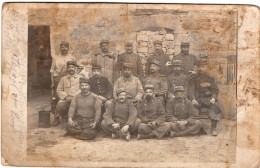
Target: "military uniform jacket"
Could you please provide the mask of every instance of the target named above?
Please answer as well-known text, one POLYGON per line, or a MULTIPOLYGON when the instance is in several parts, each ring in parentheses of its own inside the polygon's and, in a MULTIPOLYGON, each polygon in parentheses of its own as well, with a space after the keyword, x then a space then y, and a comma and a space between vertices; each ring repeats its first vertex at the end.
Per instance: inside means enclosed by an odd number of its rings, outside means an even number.
POLYGON ((120 55, 119 55, 117 59, 117 64, 116 69, 117 73, 119 73, 118 77, 121 76, 123 68, 123 64, 126 63, 130 63, 132 66, 132 74, 140 79, 143 79, 144 77, 144 69, 143 71, 141 60, 139 55, 134 53, 128 54, 129 53, 124 53, 120 55))
POLYGON ((111 125, 115 123, 125 124, 131 126, 133 126, 137 118, 137 112, 136 108, 133 103, 129 100, 127 98, 126 102, 122 103, 117 100, 113 100, 111 104, 110 103, 106 110, 106 111, 103 116, 104 119, 107 125, 111 125))
POLYGON ((189 74, 189 71, 194 71, 195 64, 196 66, 198 63, 196 56, 195 56, 191 54, 188 54, 190 53, 183 55, 185 54, 181 53, 179 54, 174 57, 173 56, 173 60, 181 60, 183 64, 183 73, 187 75, 189 74))
POLYGON ((152 74, 145 78, 144 81, 144 85, 148 84, 152 84, 154 87, 156 97, 157 96, 162 96, 166 95, 166 94, 168 90, 167 77, 166 79, 165 75, 162 75, 158 73, 156 74, 152 74))
POLYGON ((185 94, 186 98, 188 98, 189 86, 189 77, 183 73, 181 73, 178 75, 177 75, 174 73, 173 73, 167 77, 168 89, 168 94, 174 94, 174 87, 177 86, 183 86, 185 90, 185 94))
POLYGON ((208 105, 210 100, 214 97, 217 101, 219 90, 213 77, 206 73, 199 73, 194 77, 192 78, 189 86, 190 90, 190 96, 191 100, 195 99, 200 103, 202 103, 208 105))
POLYGON ((106 98, 112 98, 112 87, 110 83, 107 78, 101 76, 97 78, 93 76, 89 79, 90 84, 90 88, 92 92, 98 95, 102 96, 106 98))
POLYGON ((178 102, 176 99, 170 100, 172 101, 167 102, 166 108, 167 114, 167 121, 172 122, 180 120, 185 120, 189 122, 190 123, 194 123, 199 117, 198 112, 195 108, 191 102, 191 101, 186 98, 184 98, 183 101, 178 102))
POLYGON ((147 59, 145 73, 147 75, 151 74, 150 73, 150 69, 151 61, 154 60, 158 61, 160 64, 160 68, 159 73, 162 74, 166 75, 166 76, 170 74, 171 72, 171 68, 166 66, 166 63, 170 61, 170 60, 169 56, 165 54, 162 52, 158 54, 156 53, 151 54, 147 59))
POLYGON ((142 123, 146 123, 147 124, 149 122, 154 121, 158 124, 156 125, 160 125, 164 123, 166 119, 165 116, 166 114, 165 109, 163 105, 161 100, 157 98, 152 98, 154 99, 150 102, 147 102, 145 99, 137 104, 138 118, 140 118, 142 123))

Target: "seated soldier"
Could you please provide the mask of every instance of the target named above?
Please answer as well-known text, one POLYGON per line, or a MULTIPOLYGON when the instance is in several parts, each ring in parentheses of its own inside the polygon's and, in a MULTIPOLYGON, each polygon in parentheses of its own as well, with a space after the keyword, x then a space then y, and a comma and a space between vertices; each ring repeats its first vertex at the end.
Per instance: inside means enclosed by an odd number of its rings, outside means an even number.
POLYGON ((80 78, 80 85, 81 93, 79 93, 73 97, 69 110, 68 115, 68 124, 67 129, 68 133, 75 136, 79 139, 86 140, 90 140, 95 138, 97 133, 97 131, 96 126, 100 119, 101 111, 101 102, 99 98, 94 94, 90 91, 89 79, 85 78, 80 78))
POLYGON ((171 74, 167 77, 168 85, 168 99, 169 101, 174 98, 174 87, 177 86, 183 86, 184 88, 184 94, 187 99, 188 97, 189 88, 188 90, 189 84, 189 79, 188 75, 185 75, 182 70, 183 68, 183 64, 181 60, 173 60, 172 63, 173 73, 171 74))
POLYGON ((65 117, 67 117, 68 112, 71 101, 74 95, 75 95, 80 92, 79 85, 79 80, 80 76, 76 73, 77 66, 76 62, 72 61, 68 61, 67 64, 67 69, 68 73, 63 77, 61 79, 58 85, 56 92, 60 100, 59 101, 56 107, 55 114, 55 119, 53 124, 52 122, 52 126, 56 126, 59 125, 60 121, 60 116, 65 117))
POLYGON ((137 139, 144 139, 158 137, 156 138, 160 139, 170 131, 170 124, 165 122, 166 118, 165 113, 165 108, 163 105, 162 101, 155 97, 154 89, 154 85, 145 85, 145 92, 143 101, 137 104, 138 116, 141 120, 141 122, 138 128, 138 135, 137 139))
POLYGON ((167 123, 168 121, 171 127, 171 131, 170 136, 173 137, 183 136, 190 135, 197 135, 201 127, 201 121, 200 123, 198 112, 193 105, 190 100, 187 99, 184 95, 184 90, 183 86, 175 86, 174 90, 175 94, 176 97, 167 103, 166 112, 167 110, 167 123))
POLYGON ((130 139, 130 133, 133 134, 136 132, 140 123, 140 119, 137 119, 137 112, 136 108, 133 103, 129 100, 127 99, 126 92, 124 88, 120 88, 122 89, 117 90, 117 95, 118 99, 112 100, 112 102, 107 108, 105 113, 103 117, 105 119, 101 122, 101 126, 105 132, 111 135, 112 132, 112 138, 116 138, 121 137, 127 140, 128 142, 130 139))
POLYGON ((222 116, 222 114, 219 103, 218 102, 218 96, 219 90, 215 81, 213 77, 210 76, 207 72, 207 59, 206 57, 202 57, 199 61, 198 66, 198 74, 192 78, 189 86, 190 88, 190 100, 192 100, 193 105, 197 106, 199 108, 200 114, 200 118, 204 118, 206 114, 207 115, 211 121, 211 130, 212 136, 217 136, 217 133, 218 134, 216 130, 217 122, 221 120, 222 116))
POLYGON ((92 66, 92 72, 93 76, 89 79, 90 87, 91 92, 97 95, 98 95, 99 99, 101 100, 103 105, 102 104, 101 117, 101 121, 102 119, 103 113, 104 113, 106 108, 110 102, 109 100, 112 98, 112 88, 111 84, 108 79, 108 78, 101 76, 100 77, 101 70, 101 66, 97 65, 93 65, 95 66, 92 66))
POLYGON ((154 60, 151 61, 150 70, 150 75, 144 79, 144 85, 150 84, 154 86, 154 89, 155 97, 159 98, 164 104, 165 100, 165 97, 168 90, 168 86, 166 76, 159 73, 160 65, 159 61, 158 61, 154 59, 154 60))
POLYGON ((136 77, 132 75, 132 65, 129 63, 124 63, 123 66, 123 76, 119 77, 115 83, 114 85, 113 94, 114 99, 117 99, 116 91, 121 88, 123 88, 125 89, 127 94, 127 98, 131 100, 132 102, 136 103, 136 102, 141 100, 143 95, 143 88, 141 83, 139 79, 136 77))

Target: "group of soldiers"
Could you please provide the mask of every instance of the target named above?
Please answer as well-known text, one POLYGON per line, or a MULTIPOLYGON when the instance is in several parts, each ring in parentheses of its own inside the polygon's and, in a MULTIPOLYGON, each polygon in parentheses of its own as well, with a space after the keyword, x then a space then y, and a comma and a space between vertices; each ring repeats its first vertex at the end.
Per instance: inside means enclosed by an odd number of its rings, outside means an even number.
POLYGON ((63 41, 60 45, 61 54, 54 58, 51 69, 52 87, 58 102, 54 109, 55 115, 55 119, 52 125, 56 126, 60 124, 60 118, 65 118, 67 125, 67 134, 77 137, 79 139, 89 140, 95 138, 99 129, 101 129, 114 138, 122 138, 129 141, 131 135, 137 134, 137 139, 156 138, 160 139, 165 136, 174 137, 199 134, 202 124, 200 119, 206 116, 211 120, 211 132, 214 137, 218 134, 216 130, 217 123, 221 118, 221 111, 218 102, 218 88, 214 79, 207 72, 207 58, 203 57, 198 60, 194 55, 189 54, 189 43, 181 43, 181 53, 170 60, 169 56, 164 53, 162 49, 162 42, 158 41, 154 41, 154 53, 149 55, 144 70, 139 55, 133 52, 133 43, 127 42, 125 45, 125 53, 117 56, 113 55, 109 50, 109 42, 105 40, 100 42, 100 52, 93 56, 92 72, 90 76, 85 76, 80 71, 81 67, 77 63, 76 59, 69 54, 69 43, 63 41))

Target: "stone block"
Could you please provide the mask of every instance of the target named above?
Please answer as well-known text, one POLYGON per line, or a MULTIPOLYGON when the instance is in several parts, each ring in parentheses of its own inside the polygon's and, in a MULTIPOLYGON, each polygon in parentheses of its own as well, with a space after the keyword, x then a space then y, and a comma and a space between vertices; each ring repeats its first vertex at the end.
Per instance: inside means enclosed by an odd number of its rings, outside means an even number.
POLYGON ((172 34, 166 34, 165 36, 165 40, 169 41, 173 41, 174 39, 174 35, 172 34))
POLYGON ((137 35, 137 41, 148 41, 148 36, 146 35, 137 35))

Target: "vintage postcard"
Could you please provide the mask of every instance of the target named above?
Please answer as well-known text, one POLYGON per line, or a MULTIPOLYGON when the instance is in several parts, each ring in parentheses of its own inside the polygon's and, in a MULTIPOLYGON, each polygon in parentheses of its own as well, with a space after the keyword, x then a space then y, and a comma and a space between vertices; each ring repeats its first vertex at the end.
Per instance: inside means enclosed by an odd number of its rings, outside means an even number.
POLYGON ((255 168, 260 166, 259 157, 259 99, 259 10, 258 6, 242 5, 151 4, 89 3, 4 3, 2 7, 2 96, 2 150, 2 164, 11 166, 64 167, 162 167, 255 168))

